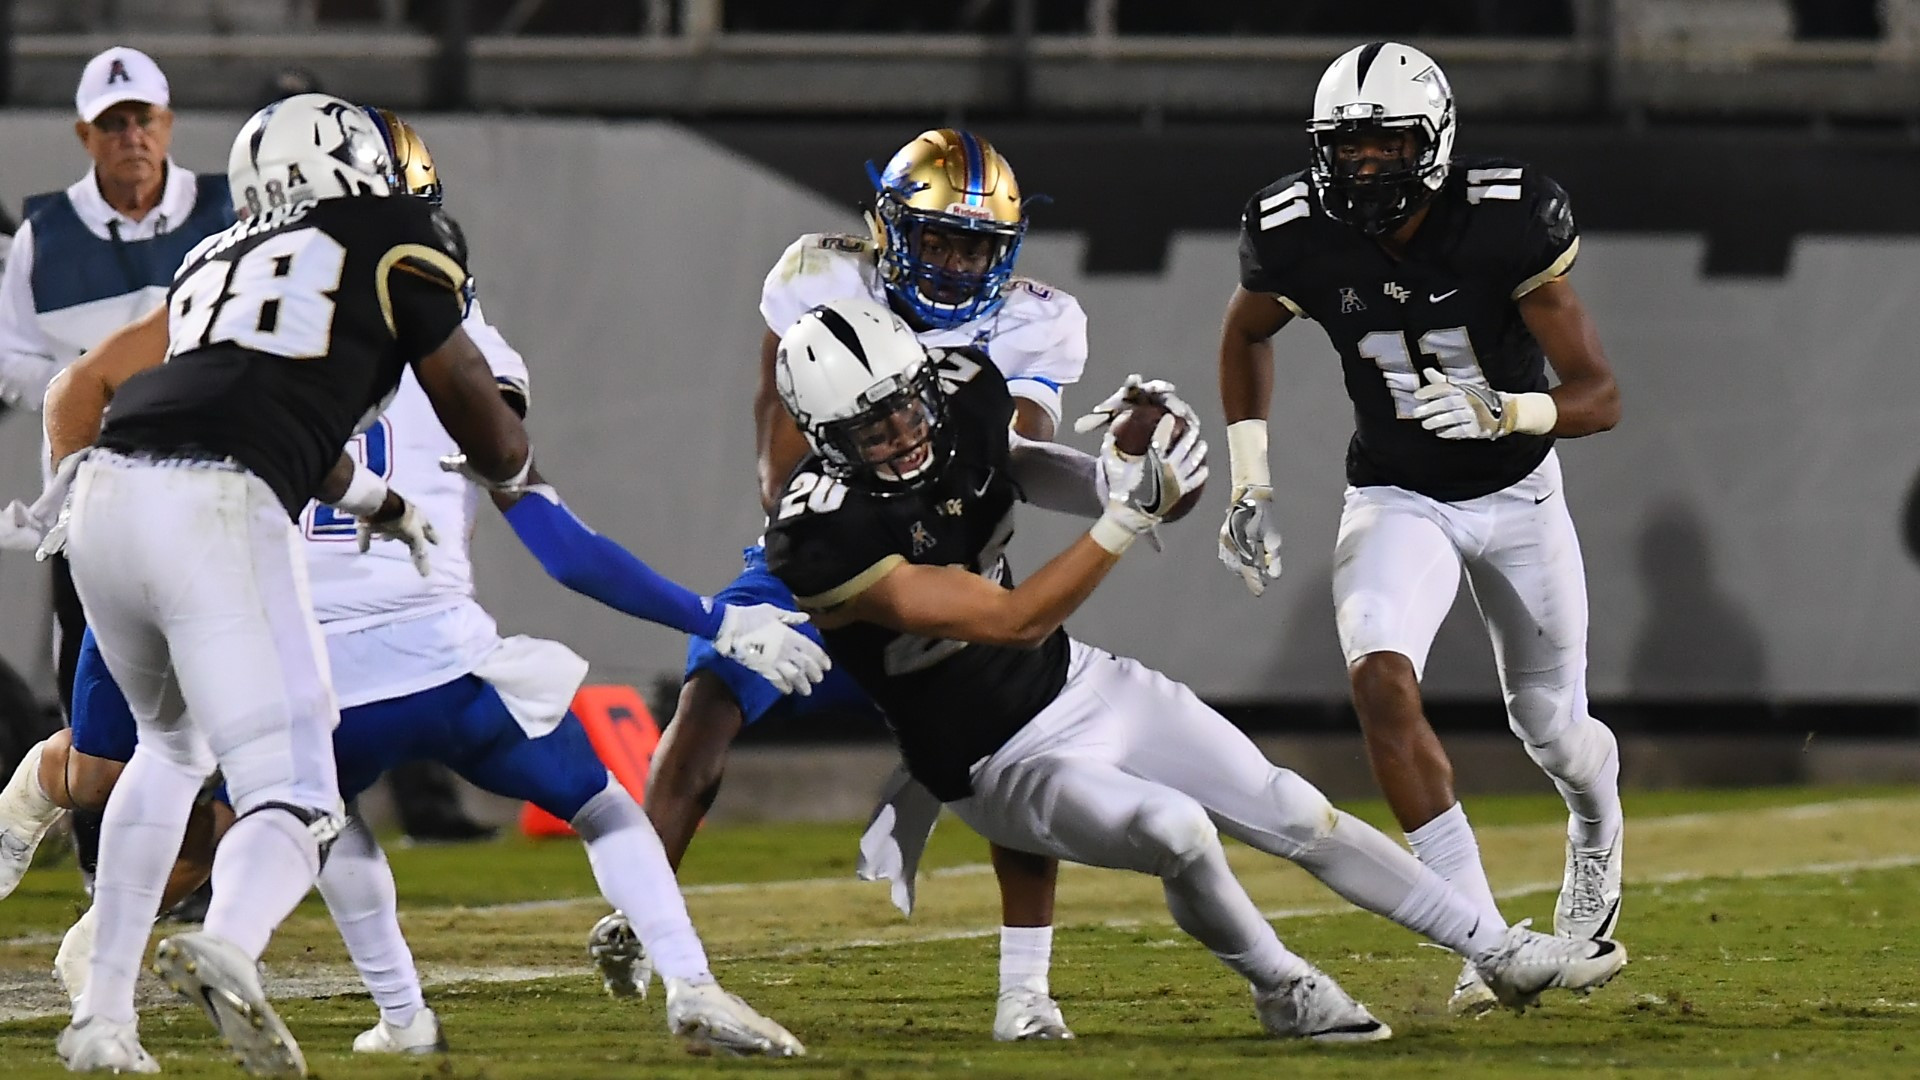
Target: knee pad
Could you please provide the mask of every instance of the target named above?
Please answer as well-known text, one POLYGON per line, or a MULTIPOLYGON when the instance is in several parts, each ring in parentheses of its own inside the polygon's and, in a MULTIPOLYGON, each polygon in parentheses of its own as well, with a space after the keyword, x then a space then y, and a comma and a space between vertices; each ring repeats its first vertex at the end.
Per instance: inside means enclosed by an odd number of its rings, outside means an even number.
POLYGON ((1136 810, 1127 828, 1128 840, 1145 855, 1151 872, 1161 877, 1175 876, 1210 852, 1219 850, 1220 843, 1212 821, 1199 803, 1177 792, 1168 796, 1149 799, 1136 810))
POLYGON ((1584 790, 1599 777, 1617 751, 1617 741, 1608 727, 1590 716, 1582 716, 1570 723, 1560 725, 1556 736, 1542 743, 1526 741, 1525 748, 1530 758, 1551 777, 1573 788, 1584 790))
POLYGON ((1291 770, 1275 767, 1269 779, 1268 790, 1278 812, 1278 827, 1274 835, 1280 843, 1293 849, 1284 857, 1297 858, 1299 854, 1311 851, 1331 833, 1338 821, 1338 811, 1316 786, 1291 770))
POLYGON ((1505 697, 1511 731, 1530 746, 1543 746, 1556 740, 1573 718, 1577 685, 1568 683, 1561 685, 1515 686, 1508 688, 1505 697))

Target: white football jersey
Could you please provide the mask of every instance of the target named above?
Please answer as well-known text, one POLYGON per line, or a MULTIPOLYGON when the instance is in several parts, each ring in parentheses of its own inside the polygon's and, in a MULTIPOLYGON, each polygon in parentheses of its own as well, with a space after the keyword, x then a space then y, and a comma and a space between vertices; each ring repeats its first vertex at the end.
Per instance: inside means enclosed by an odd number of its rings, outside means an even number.
MULTIPOLYGON (((354 520, 349 515, 317 503, 308 503, 298 523, 305 540, 315 616, 329 635, 400 621, 471 601, 474 590, 469 544, 483 493, 461 475, 440 470, 439 459, 460 451, 440 423, 429 400, 410 368, 385 413, 363 433, 354 437, 346 449, 423 512, 436 530, 438 542, 431 550, 429 575, 423 578, 414 567, 404 543, 376 539, 366 554, 356 552, 354 520)), ((529 377, 524 359, 486 321, 476 301, 463 324, 501 384, 526 395, 529 377)))
MULTIPOLYGON (((1058 423, 1061 407, 1061 388, 1078 381, 1084 372, 1088 349, 1085 314, 1076 299, 1065 291, 1017 275, 1005 286, 1003 304, 991 314, 951 329, 928 330, 917 335, 926 346, 974 346, 985 350, 1007 380, 1009 392, 1040 404, 1058 423)), ((840 234, 810 234, 800 237, 784 253, 765 279, 760 308, 769 330, 781 335, 807 310, 830 301, 863 295, 885 304, 887 299, 874 245, 869 239, 840 234)))

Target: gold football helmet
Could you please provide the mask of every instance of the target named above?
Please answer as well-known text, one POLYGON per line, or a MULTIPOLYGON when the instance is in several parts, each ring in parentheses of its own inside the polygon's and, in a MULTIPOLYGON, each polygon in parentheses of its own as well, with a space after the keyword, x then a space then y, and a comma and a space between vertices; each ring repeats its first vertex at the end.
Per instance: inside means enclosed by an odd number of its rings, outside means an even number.
POLYGON ((898 151, 881 171, 868 166, 876 190, 875 203, 868 216, 888 293, 927 328, 951 328, 989 315, 1001 305, 1026 228, 1024 208, 1011 165, 984 139, 963 130, 939 129, 924 132, 898 151))
POLYGON ((443 191, 432 156, 424 140, 412 126, 389 109, 366 106, 364 110, 380 130, 387 143, 394 170, 389 179, 394 190, 423 198, 436 205, 442 203, 443 191))

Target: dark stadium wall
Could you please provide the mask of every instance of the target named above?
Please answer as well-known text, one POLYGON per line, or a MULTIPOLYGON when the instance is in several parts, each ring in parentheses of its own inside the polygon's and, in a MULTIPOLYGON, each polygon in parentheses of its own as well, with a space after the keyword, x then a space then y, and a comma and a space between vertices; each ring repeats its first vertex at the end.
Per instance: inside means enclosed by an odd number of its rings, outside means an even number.
MULTIPOLYGON (((1835 701, 1891 730, 1914 730, 1909 700, 1920 699, 1920 571, 1905 550, 1906 497, 1918 468, 1912 299, 1920 294, 1920 155, 1911 143, 1724 130, 1646 134, 1467 127, 1462 149, 1509 154, 1553 173, 1570 191, 1586 237, 1575 275, 1623 381, 1627 418, 1615 432, 1561 447, 1592 589, 1591 692, 1664 723, 1657 703, 1772 703, 1774 720, 1835 701)), ((912 126, 718 125, 696 130, 669 124, 424 116, 419 125, 439 155, 450 207, 468 229, 485 310, 532 364, 532 428, 542 464, 585 518, 670 574, 706 590, 725 583, 760 524, 752 492, 750 401, 760 332, 756 301, 766 268, 799 232, 858 229, 865 159, 884 159, 912 126)), ((1032 192, 1052 195, 1023 254, 1023 270, 1079 295, 1091 318, 1092 362, 1067 411, 1093 403, 1132 370, 1171 376, 1217 426, 1213 366, 1220 311, 1235 282, 1235 216, 1244 197, 1300 161, 1301 140, 1281 128, 1013 128, 994 132, 1032 192)), ((1284 497, 1285 577, 1255 601, 1213 558, 1221 484, 1190 522, 1168 529, 1169 551, 1131 557, 1070 627, 1088 640, 1145 658, 1222 702, 1339 702, 1345 695, 1328 587, 1350 417, 1331 350, 1311 324, 1289 328, 1277 342, 1285 384, 1273 407, 1273 470, 1284 497)), ((488 515, 476 541, 481 593, 509 631, 560 637, 589 657, 599 678, 642 684, 679 669, 683 643, 561 591, 488 515)), ((3 202, 70 182, 83 166, 61 114, 0 114, 0 136, 15 150, 0 178, 3 202)), ((1428 665, 1433 697, 1484 704, 1497 697, 1489 650, 1464 590, 1428 665)), ((0 654, 45 680, 37 568, 23 556, 0 558, 0 654)), ((238 116, 187 115, 180 120, 176 154, 187 166, 220 167, 238 116)), ((7 498, 33 492, 34 425, 17 416, 0 425, 0 476, 7 498)), ((1075 523, 1032 512, 1012 550, 1029 569, 1073 536, 1075 523)))

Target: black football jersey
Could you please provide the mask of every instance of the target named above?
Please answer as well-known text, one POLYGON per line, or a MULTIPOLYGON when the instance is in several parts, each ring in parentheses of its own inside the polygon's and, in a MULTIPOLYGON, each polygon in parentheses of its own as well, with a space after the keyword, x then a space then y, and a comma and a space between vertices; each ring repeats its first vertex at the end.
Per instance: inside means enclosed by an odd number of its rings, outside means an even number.
POLYGON ((450 219, 438 208, 415 198, 362 196, 300 203, 267 212, 204 241, 184 261, 169 292, 170 353, 166 363, 132 377, 118 389, 107 412, 99 445, 127 451, 207 453, 231 458, 265 481, 296 518, 354 433, 376 416, 397 389, 404 367, 442 346, 463 320, 467 279, 463 246, 450 219))
POLYGON ((961 566, 1010 588, 1013 583, 1003 552, 1013 533, 1013 508, 1020 494, 1007 469, 1013 403, 1002 376, 984 354, 970 348, 934 353, 941 363, 953 454, 936 480, 910 493, 884 497, 852 490, 827 475, 813 456, 798 466, 771 517, 765 539, 767 564, 819 622, 830 654, 886 713, 910 772, 944 802, 968 796, 970 766, 996 751, 1058 695, 1067 678, 1068 638, 1060 629, 1034 650, 920 637, 864 622, 835 623, 834 611, 902 563, 961 566))
POLYGON ((1432 368, 1512 393, 1543 391, 1549 387, 1543 351, 1520 317, 1516 301, 1536 286, 1567 271, 1578 252, 1578 238, 1567 196, 1553 180, 1516 161, 1457 160, 1402 257, 1397 260, 1364 233, 1325 216, 1305 171, 1283 178, 1255 195, 1244 211, 1240 248, 1241 284, 1249 291, 1276 295, 1293 314, 1318 321, 1339 353, 1357 424, 1347 455, 1348 482, 1355 486, 1397 485, 1447 502, 1471 499, 1508 487, 1536 469, 1551 447, 1551 438, 1517 433, 1495 440, 1443 440, 1412 419, 1422 369, 1432 368))

